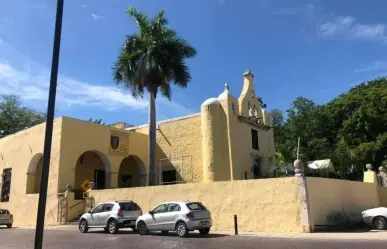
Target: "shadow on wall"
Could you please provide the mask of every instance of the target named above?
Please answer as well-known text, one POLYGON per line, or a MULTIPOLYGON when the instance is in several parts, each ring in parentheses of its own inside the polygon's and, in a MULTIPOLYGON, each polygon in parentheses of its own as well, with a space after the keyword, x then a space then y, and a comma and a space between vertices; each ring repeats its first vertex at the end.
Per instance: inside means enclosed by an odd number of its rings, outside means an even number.
POLYGON ((361 215, 357 213, 348 214, 345 210, 341 210, 343 211, 334 211, 328 214, 326 218, 327 222, 327 225, 315 225, 315 231, 317 232, 332 231, 338 231, 342 232, 347 231, 352 231, 358 229, 365 228, 365 224, 362 222, 361 215))

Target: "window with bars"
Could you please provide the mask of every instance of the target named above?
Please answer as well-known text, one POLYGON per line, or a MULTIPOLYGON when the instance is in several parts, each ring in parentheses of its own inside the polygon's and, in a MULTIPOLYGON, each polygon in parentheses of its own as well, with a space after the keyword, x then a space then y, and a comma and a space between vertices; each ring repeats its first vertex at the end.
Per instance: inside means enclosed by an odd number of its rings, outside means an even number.
POLYGON ((257 150, 259 150, 259 146, 258 131, 254 129, 251 129, 252 145, 252 149, 257 150))
POLYGON ((1 202, 8 202, 10 198, 11 176, 12 178, 12 168, 5 168, 7 169, 3 169, 2 178, 1 196, 1 202))

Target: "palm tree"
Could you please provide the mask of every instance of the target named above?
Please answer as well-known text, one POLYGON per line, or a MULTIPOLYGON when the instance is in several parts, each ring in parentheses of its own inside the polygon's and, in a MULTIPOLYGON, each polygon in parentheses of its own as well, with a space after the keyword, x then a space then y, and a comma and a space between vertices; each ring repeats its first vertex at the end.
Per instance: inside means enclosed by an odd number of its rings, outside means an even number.
POLYGON ((185 59, 196 56, 196 50, 188 42, 177 35, 175 31, 167 27, 168 21, 164 16, 165 12, 161 11, 152 19, 133 8, 129 8, 127 12, 136 22, 138 26, 138 33, 127 36, 118 58, 113 67, 113 76, 115 82, 129 88, 134 98, 143 97, 145 88, 149 94, 149 135, 148 150, 149 172, 149 185, 155 185, 155 171, 156 127, 156 115, 155 100, 159 88, 162 95, 171 101, 171 91, 170 82, 180 87, 186 88, 191 79, 191 75, 185 59))

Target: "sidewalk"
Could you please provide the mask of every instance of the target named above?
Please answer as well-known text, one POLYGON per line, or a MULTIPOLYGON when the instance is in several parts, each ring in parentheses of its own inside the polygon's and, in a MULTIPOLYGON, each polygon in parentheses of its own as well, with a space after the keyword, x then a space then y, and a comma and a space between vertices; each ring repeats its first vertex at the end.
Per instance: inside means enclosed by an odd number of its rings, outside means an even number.
MULTIPOLYGON (((334 240, 383 240, 387 241, 387 231, 382 231, 373 230, 369 231, 342 232, 330 232, 308 233, 278 233, 256 232, 239 232, 239 236, 253 236, 265 238, 278 238, 301 239, 306 239, 317 240, 321 239, 334 240)), ((69 230, 78 231, 78 225, 57 225, 55 226, 46 226, 45 229, 54 230, 69 230)), ((216 234, 234 235, 234 231, 211 231, 211 233, 216 234)), ((15 228, 20 229, 36 229, 32 226, 15 226, 15 228)))

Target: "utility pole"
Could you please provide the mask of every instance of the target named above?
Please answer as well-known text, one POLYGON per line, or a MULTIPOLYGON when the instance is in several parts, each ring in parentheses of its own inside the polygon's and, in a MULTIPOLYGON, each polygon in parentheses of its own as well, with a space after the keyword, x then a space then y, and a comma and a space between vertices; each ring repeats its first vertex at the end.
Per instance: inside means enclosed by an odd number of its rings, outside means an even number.
POLYGON ((43 161, 41 181, 39 199, 37 217, 34 249, 42 249, 45 217, 46 205, 48 182, 50 161, 52 140, 53 122, 54 121, 55 107, 56 92, 58 72, 61 36, 62 22, 64 0, 57 0, 56 18, 55 25, 55 29, 53 49, 52 62, 49 91, 47 112, 47 116, 45 133, 44 148, 43 161))

